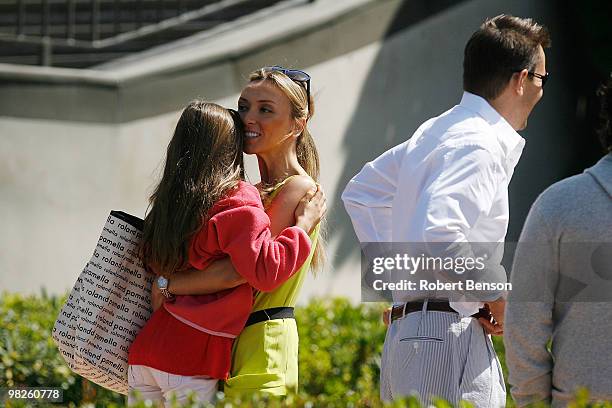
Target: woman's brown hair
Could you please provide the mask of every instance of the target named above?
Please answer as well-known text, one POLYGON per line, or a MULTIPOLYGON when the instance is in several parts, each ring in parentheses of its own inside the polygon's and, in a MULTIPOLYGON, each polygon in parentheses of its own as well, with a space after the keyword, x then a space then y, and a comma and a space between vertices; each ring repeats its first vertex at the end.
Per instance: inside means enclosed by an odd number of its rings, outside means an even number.
POLYGON ((238 115, 216 104, 194 100, 183 111, 168 147, 162 178, 150 198, 150 208, 144 220, 141 254, 143 262, 148 268, 161 275, 169 276, 186 265, 190 239, 201 227, 206 220, 210 208, 231 189, 235 188, 243 176, 243 138, 242 125, 238 115))

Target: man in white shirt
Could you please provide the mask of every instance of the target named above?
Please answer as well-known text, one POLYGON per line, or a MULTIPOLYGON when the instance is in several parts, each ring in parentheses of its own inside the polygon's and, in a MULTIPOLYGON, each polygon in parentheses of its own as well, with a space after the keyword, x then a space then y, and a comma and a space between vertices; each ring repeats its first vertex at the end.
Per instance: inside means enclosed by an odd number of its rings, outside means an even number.
MULTIPOLYGON (((464 245, 460 251, 470 251, 468 243, 503 243, 508 227, 508 185, 523 148, 524 140, 516 131, 525 128, 530 113, 543 94, 543 87, 547 77, 543 47, 549 47, 550 41, 547 30, 530 19, 501 15, 484 22, 466 44, 464 63, 464 93, 460 103, 448 111, 423 123, 409 140, 389 150, 365 166, 348 184, 342 198, 362 246, 372 242, 440 243, 464 245)), ((455 301, 428 302, 436 297, 436 291, 397 291, 393 292, 394 307, 384 346, 381 368, 381 399, 388 400, 416 393, 426 404, 435 396, 444 398, 455 404, 464 399, 479 407, 487 408, 505 406, 505 387, 500 365, 487 333, 499 334, 503 332, 503 291, 485 291, 479 302, 455 301), (494 317, 493 324, 486 320, 473 318, 486 302, 494 317)), ((489 265, 501 262, 501 253, 497 250, 488 261, 489 265)))

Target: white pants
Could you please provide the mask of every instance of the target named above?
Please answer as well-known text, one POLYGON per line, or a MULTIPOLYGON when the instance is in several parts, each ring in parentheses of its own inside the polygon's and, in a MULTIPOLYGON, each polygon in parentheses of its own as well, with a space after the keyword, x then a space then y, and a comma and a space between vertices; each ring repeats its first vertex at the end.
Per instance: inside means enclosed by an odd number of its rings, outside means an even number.
POLYGON ((128 400, 128 406, 132 406, 138 399, 143 400, 150 400, 156 402, 162 402, 169 408, 173 394, 179 404, 186 402, 189 394, 194 393, 198 401, 203 402, 212 402, 216 394, 218 380, 203 376, 182 376, 169 373, 145 366, 139 365, 130 365, 128 369, 128 383, 129 387, 128 400), (134 390, 139 392, 138 398, 134 395, 134 390))
POLYGON ((381 399, 387 401, 407 395, 417 395, 425 405, 431 404, 433 396, 442 397, 455 406, 462 400, 470 401, 476 408, 494 408, 505 407, 506 391, 501 367, 490 338, 476 319, 469 317, 462 318, 456 313, 429 311, 412 312, 393 322, 387 331, 381 363, 381 399))

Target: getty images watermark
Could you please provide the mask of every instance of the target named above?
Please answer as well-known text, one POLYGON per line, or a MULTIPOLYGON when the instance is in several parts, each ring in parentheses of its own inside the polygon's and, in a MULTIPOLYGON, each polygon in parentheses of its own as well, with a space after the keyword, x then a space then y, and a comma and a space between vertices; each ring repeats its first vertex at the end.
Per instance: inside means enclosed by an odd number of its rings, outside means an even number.
POLYGON ((388 301, 404 297, 415 298, 441 298, 453 300, 468 300, 473 301, 488 300, 504 292, 512 290, 512 285, 508 282, 506 270, 502 264, 504 249, 503 243, 468 244, 464 243, 369 243, 362 248, 362 301, 388 301))
POLYGON ((461 256, 453 257, 427 256, 423 253, 417 256, 404 253, 391 256, 377 256, 372 258, 371 267, 373 275, 387 275, 371 282, 373 289, 377 291, 393 290, 420 291, 466 291, 512 290, 512 284, 508 282, 484 282, 472 279, 456 279, 449 281, 431 278, 437 276, 454 274, 460 276, 467 272, 484 272, 487 267, 487 256, 475 257, 465 257, 461 256), (391 272, 395 272, 399 276, 409 275, 413 278, 419 271, 421 279, 401 279, 387 282, 386 277, 391 272), (423 272, 427 272, 429 276, 423 278, 423 272))

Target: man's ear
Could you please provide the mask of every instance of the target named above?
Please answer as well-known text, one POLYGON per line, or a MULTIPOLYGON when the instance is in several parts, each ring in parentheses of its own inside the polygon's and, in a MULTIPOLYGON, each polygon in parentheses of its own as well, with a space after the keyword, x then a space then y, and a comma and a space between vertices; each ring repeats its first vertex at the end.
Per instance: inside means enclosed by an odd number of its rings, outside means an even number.
POLYGON ((522 96, 524 92, 524 87, 525 83, 528 79, 529 74, 527 69, 524 69, 519 72, 515 73, 514 72, 511 82, 511 86, 513 86, 513 89, 516 94, 522 96))

